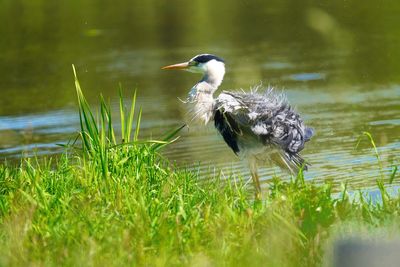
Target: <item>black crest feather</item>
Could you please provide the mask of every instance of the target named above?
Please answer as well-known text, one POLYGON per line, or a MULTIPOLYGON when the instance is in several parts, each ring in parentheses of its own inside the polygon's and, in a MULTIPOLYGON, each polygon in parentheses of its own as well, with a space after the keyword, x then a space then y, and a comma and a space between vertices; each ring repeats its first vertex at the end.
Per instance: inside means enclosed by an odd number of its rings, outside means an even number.
POLYGON ((211 60, 217 60, 215 61, 226 62, 221 58, 211 54, 200 54, 202 55, 198 55, 191 59, 191 61, 194 61, 200 63, 205 63, 211 60))

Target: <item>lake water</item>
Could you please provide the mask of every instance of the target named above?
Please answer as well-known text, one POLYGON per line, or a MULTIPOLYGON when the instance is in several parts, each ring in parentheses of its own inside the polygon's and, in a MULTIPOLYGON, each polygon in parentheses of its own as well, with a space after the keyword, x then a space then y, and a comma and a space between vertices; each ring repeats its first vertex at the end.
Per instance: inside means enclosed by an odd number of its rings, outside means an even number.
MULTIPOLYGON (((352 188, 373 187, 379 174, 378 164, 370 144, 365 137, 356 150, 357 140, 364 130, 370 132, 374 138, 382 160, 384 174, 388 175, 393 165, 399 165, 400 159, 400 1, 335 1, 330 2, 289 0, 261 1, 182 1, 137 1, 119 0, 110 2, 97 0, 63 1, 2 0, 0 4, 0 161, 14 161, 23 156, 56 154, 63 150, 56 143, 65 143, 76 136, 78 127, 77 106, 71 64, 75 64, 81 84, 88 99, 95 106, 101 93, 117 108, 118 88, 121 83, 127 98, 137 89, 139 106, 143 108, 142 138, 156 137, 165 132, 181 125, 185 119, 185 105, 176 98, 184 99, 192 85, 200 78, 196 74, 160 70, 160 66, 185 61, 199 53, 213 53, 225 59, 227 70, 222 90, 247 89, 261 83, 275 86, 286 93, 291 103, 302 115, 307 124, 315 129, 316 135, 307 145, 302 155, 313 164, 305 176, 309 179, 321 180, 330 179, 338 183, 349 181, 352 188)), ((221 171, 228 176, 232 171, 247 175, 244 167, 211 126, 191 125, 189 129, 182 130, 180 139, 164 151, 165 156, 181 165, 199 169, 204 174, 221 171)), ((264 180, 279 172, 277 168, 267 167, 260 171, 264 180)))

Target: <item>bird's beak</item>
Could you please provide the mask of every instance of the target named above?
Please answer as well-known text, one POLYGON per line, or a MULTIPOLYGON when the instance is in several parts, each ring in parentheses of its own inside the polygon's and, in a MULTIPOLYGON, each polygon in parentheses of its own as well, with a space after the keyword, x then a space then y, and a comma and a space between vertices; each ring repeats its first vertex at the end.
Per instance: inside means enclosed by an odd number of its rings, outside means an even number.
POLYGON ((165 66, 160 69, 162 69, 187 69, 189 67, 189 63, 187 62, 183 62, 185 63, 181 63, 165 66))

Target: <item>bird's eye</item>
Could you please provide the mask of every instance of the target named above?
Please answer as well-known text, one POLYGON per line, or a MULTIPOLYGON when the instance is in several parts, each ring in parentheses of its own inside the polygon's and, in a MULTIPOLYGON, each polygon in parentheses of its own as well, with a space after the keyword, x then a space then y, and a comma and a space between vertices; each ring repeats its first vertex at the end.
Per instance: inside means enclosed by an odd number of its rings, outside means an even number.
POLYGON ((194 61, 189 61, 188 65, 191 66, 197 66, 198 64, 198 62, 194 61))

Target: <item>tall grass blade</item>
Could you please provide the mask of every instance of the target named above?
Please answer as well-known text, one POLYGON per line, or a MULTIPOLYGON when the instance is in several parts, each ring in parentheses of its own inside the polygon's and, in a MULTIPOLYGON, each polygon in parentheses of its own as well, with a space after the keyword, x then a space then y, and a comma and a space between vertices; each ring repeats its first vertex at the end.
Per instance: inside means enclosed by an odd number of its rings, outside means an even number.
POLYGON ((132 140, 137 141, 138 139, 139 134, 141 119, 142 114, 142 110, 140 107, 139 111, 139 115, 138 113, 136 124, 136 127, 134 135, 134 139, 132 140))
POLYGON ((74 65, 73 66, 73 71, 75 80, 75 84, 78 100, 80 120, 81 132, 81 136, 83 141, 84 151, 86 151, 90 157, 99 163, 103 177, 107 177, 108 173, 108 156, 107 152, 109 140, 106 135, 107 130, 106 129, 107 121, 109 121, 109 114, 110 112, 102 98, 101 99, 99 125, 100 123, 100 130, 95 118, 87 101, 81 89, 74 65))
POLYGON ((154 145, 153 144, 153 149, 156 150, 158 150, 164 147, 164 146, 177 140, 180 137, 175 137, 183 128, 187 126, 186 124, 181 125, 183 126, 178 127, 178 128, 166 133, 165 135, 161 137, 161 140, 165 143, 158 143, 154 145))
POLYGON ((125 108, 123 100, 122 90, 120 87, 119 94, 119 106, 120 112, 121 128, 121 132, 122 142, 129 142, 129 140, 127 140, 127 136, 125 136, 125 108))
POLYGON ((356 147, 357 149, 361 141, 362 136, 366 136, 369 140, 374 150, 374 152, 376 159, 377 159, 380 172, 381 179, 384 179, 383 171, 383 167, 381 159, 377 148, 373 138, 371 134, 368 132, 362 132, 363 135, 359 137, 357 141, 356 147))
POLYGON ((114 144, 116 144, 115 135, 112 123, 112 118, 110 104, 107 105, 102 95, 101 96, 101 107, 102 121, 103 119, 106 123, 107 121, 107 129, 106 127, 107 136, 108 140, 114 144))
POLYGON ((129 117, 126 130, 127 142, 131 141, 130 140, 131 132, 133 124, 135 111, 135 107, 136 101, 137 91, 135 90, 132 100, 130 111, 129 113, 129 117))
POLYGON ((74 76, 75 85, 77 94, 79 108, 79 112, 80 126, 81 130, 80 134, 83 141, 83 147, 86 152, 90 154, 92 154, 92 150, 90 144, 89 136, 87 136, 84 130, 85 129, 84 122, 83 108, 84 104, 82 98, 82 93, 81 88, 79 83, 74 65, 72 65, 74 76))
POLYGON ((393 168, 392 172, 390 176, 389 183, 392 184, 395 178, 396 174, 398 170, 398 166, 396 164, 393 168))

